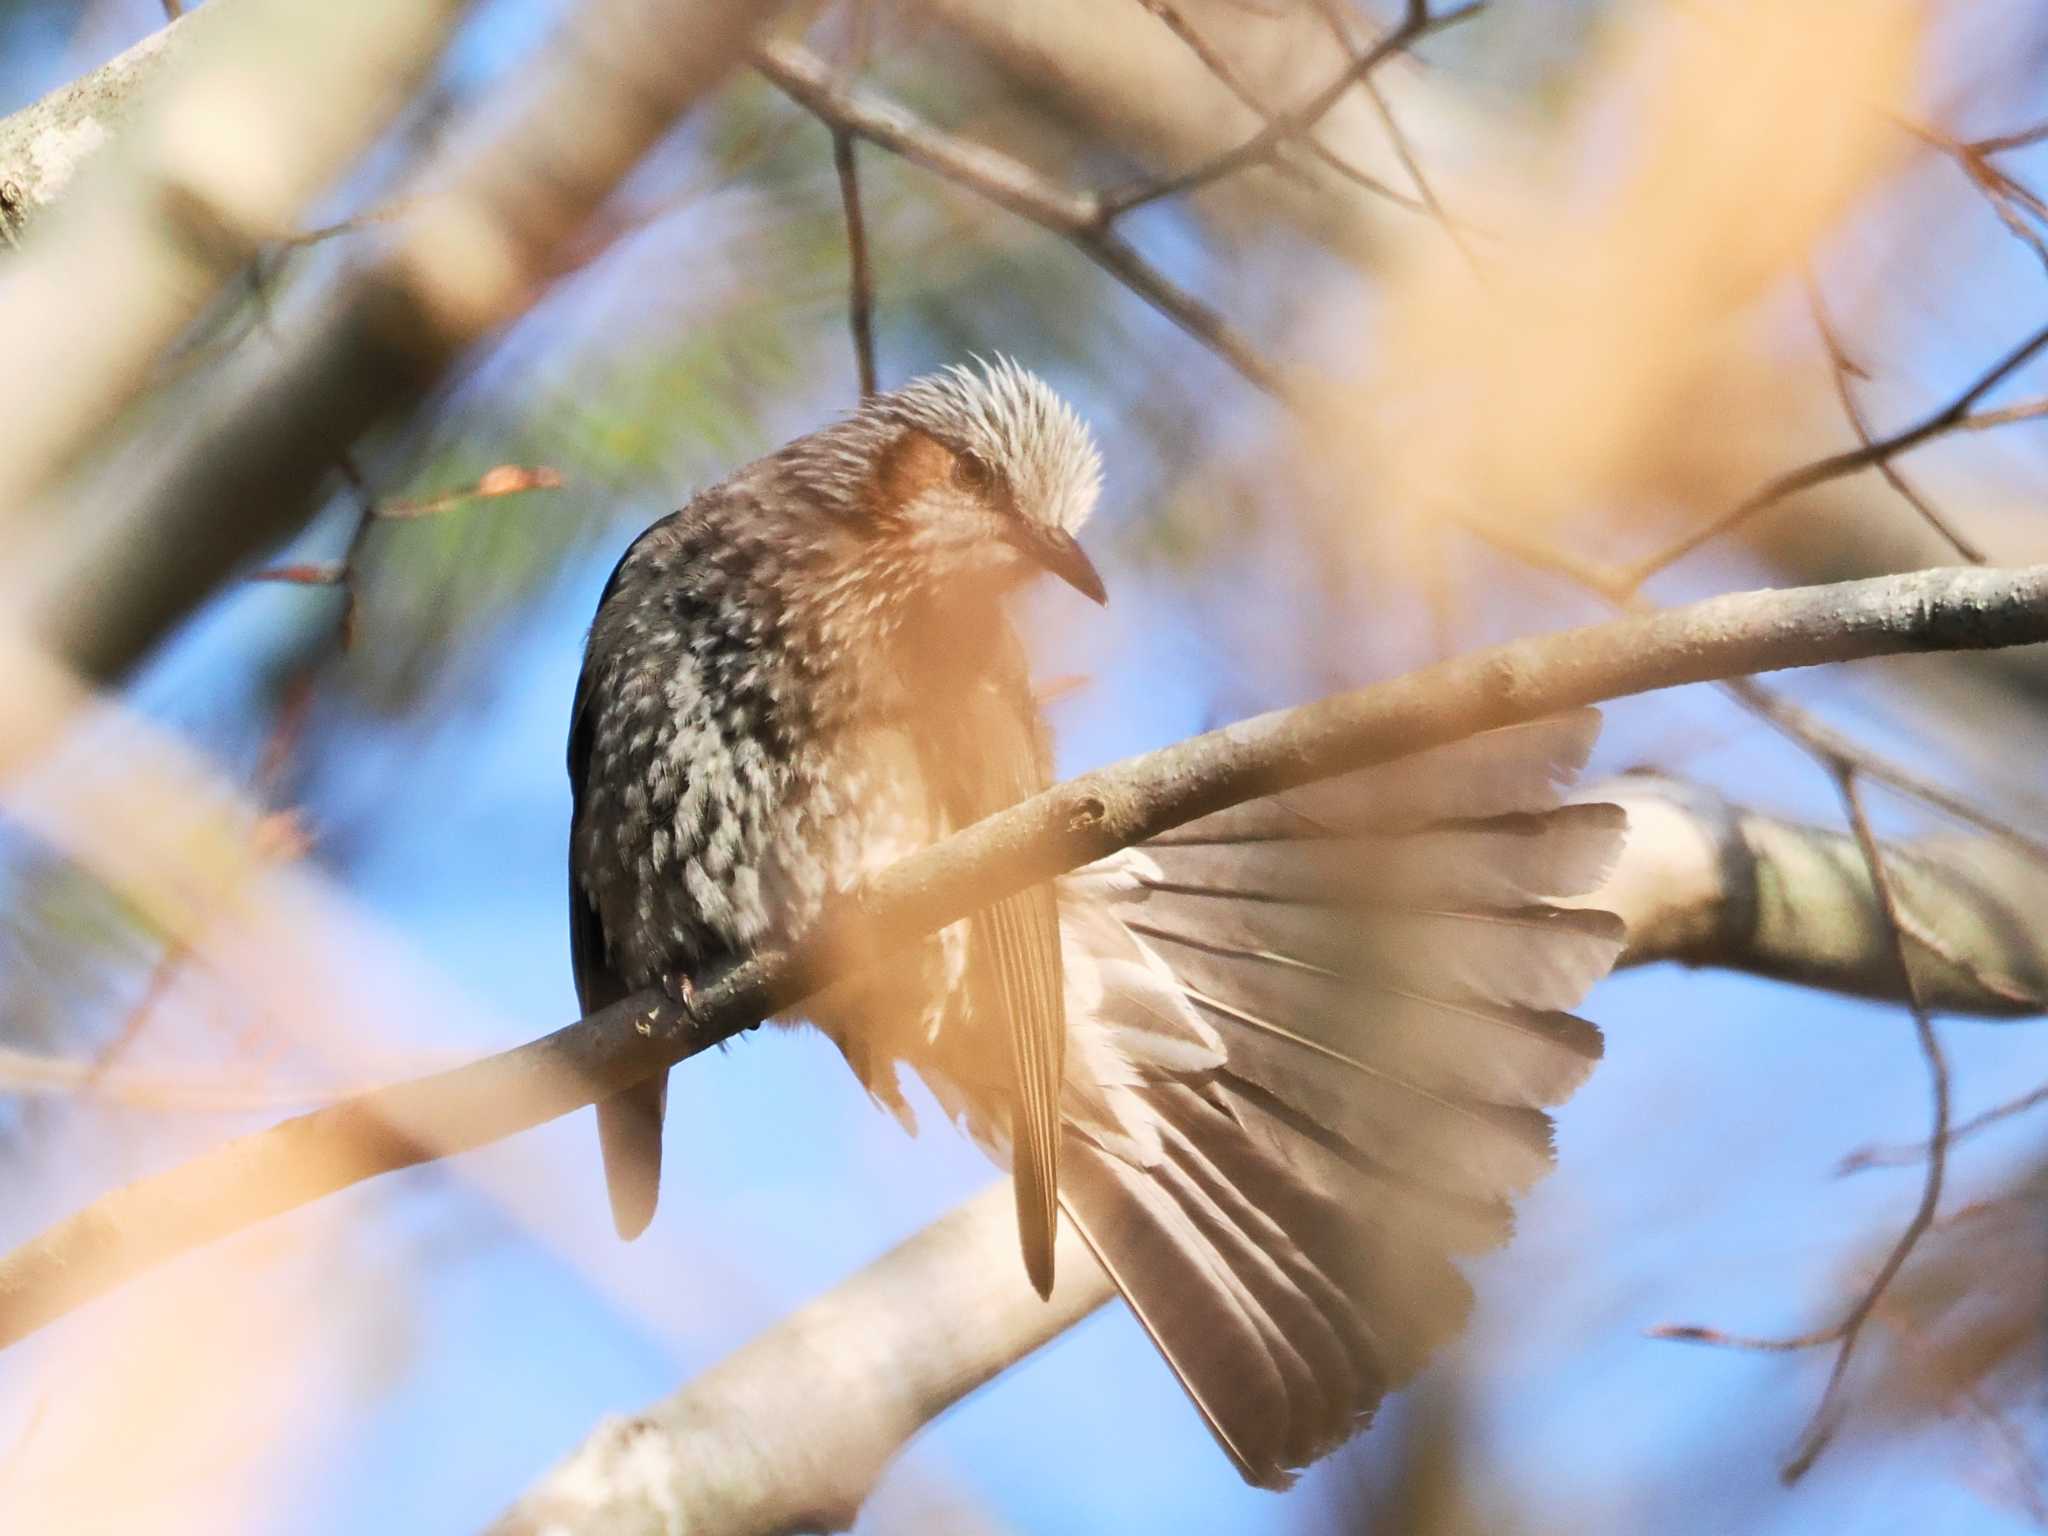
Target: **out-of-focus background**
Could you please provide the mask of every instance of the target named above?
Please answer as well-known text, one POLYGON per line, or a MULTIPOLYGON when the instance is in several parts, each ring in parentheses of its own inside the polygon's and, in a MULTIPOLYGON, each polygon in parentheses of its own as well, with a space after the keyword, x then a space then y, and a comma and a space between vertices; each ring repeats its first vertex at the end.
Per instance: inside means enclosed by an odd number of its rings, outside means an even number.
MULTIPOLYGON (((1856 445, 1838 385, 1879 437, 1936 413, 2048 318, 2048 143, 1981 147, 2048 119, 2048 7, 2020 1, 1495 0, 1384 62, 1276 159, 1130 208, 1114 227, 1164 281, 1200 299, 1317 405, 1293 411, 1069 240, 872 144, 858 149, 881 386, 978 351, 1014 354, 1075 400, 1103 439, 1107 491, 1089 542, 1113 595, 1104 612, 1050 589, 1025 603, 1066 772, 1608 607, 1542 548, 1610 573, 1653 558, 1778 474, 1856 445)), ((274 857, 299 860, 338 963, 253 1001, 69 849, 37 812, 132 748, 134 718, 85 729, 0 803, 0 1040, 13 1060, 75 1064, 71 1080, 0 1074, 0 1239, 19 1242, 96 1194, 328 1093, 526 1041, 576 1016, 565 938, 566 720, 585 627, 610 564, 637 530, 731 468, 844 410, 857 394, 840 189, 825 128, 744 68, 664 140, 606 204, 577 264, 413 410, 354 449, 316 523, 266 560, 287 579, 230 581, 143 664, 124 700, 262 808, 274 857)), ((1851 1149, 1926 1134, 1928 1083, 1906 1011, 1732 974, 1659 968, 1618 975, 1592 997, 1608 1060, 1559 1117, 1559 1169, 1524 1205, 1514 1245, 1475 1264, 1476 1326, 1357 1442, 1279 1497, 1243 1488, 1127 1312, 1111 1306, 917 1436, 860 1517, 868 1532, 2022 1531, 2048 1520, 2040 1327, 2048 1289, 2041 1125, 2022 1116, 1955 1149, 1943 1223, 1889 1301, 1855 1373, 1842 1441, 1794 1488, 1778 1472, 1823 1387, 1829 1354, 1706 1350, 1644 1337, 1673 1321, 1770 1336, 1826 1324, 1852 1299, 1920 1192, 1911 1167, 1835 1176, 1851 1149)), ((612 1238, 587 1111, 467 1157, 371 1183, 176 1263, 0 1360, 0 1497, 65 1529, 433 1533, 481 1526, 607 1415, 650 1402, 986 1184, 991 1170, 927 1101, 916 1141, 867 1102, 835 1053, 806 1033, 759 1032, 675 1073, 661 1213, 632 1247, 612 1238)), ((1399 9, 1349 0, 882 0, 792 17, 786 34, 939 132, 1002 149, 1056 189, 1129 188, 1203 162, 1314 95, 1399 9)), ((216 380, 278 340, 419 199, 413 180, 552 59, 576 0, 479 0, 378 143, 189 326, 107 452, 136 454, 203 416, 216 380)), ((1839 669, 1783 685, 1843 730, 2023 827, 2048 830, 2048 657, 1839 669)), ((1866 471, 1787 498, 1647 578, 1653 600, 1957 562, 1958 552, 1897 487, 1866 471)), ((1656 766, 1759 809, 1836 822, 1835 786, 1804 752, 1709 688, 1614 706, 1597 770, 1656 766)), ((2048 427, 2022 418, 1941 434, 1895 466, 1966 545, 2010 565, 2048 558, 2048 427)), ((0 7, 0 111, 26 105, 166 25, 149 0, 9 0, 0 7)), ((2048 1080, 2048 1040, 2027 1024, 1947 1023, 1959 1117, 2048 1080)), ((2043 368, 2022 365, 1978 405, 2000 409, 2048 393, 2043 368)), ((1906 836, 1934 823, 1905 799, 1875 798, 1880 826, 1906 836)), ((239 900, 227 876, 183 891, 184 915, 239 900)))

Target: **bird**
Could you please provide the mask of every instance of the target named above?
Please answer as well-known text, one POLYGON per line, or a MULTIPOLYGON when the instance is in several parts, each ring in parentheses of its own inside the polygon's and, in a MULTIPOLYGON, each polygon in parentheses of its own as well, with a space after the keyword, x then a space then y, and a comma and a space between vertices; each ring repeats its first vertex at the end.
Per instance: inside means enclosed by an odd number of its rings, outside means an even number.
MULTIPOLYGON (((1515 1198, 1553 1163, 1550 1117, 1601 1056, 1601 1033, 1571 1011, 1620 954, 1623 925, 1570 899, 1594 890, 1617 857, 1626 828, 1618 807, 1565 801, 1600 723, 1587 709, 1493 731, 1210 815, 985 909, 826 987, 776 1023, 815 1025, 879 1104, 915 1130, 903 1069, 1012 1174, 1024 1273, 1048 1295, 1058 1222, 1078 1229, 1244 1479, 1274 1489, 1357 1432, 1462 1324, 1472 1300, 1460 1263, 1507 1240, 1515 1198)), ((1083 418, 1034 372, 999 356, 925 374, 738 470, 639 534, 613 569, 590 627, 570 725, 570 937, 576 985, 586 1014, 650 986, 686 998, 761 947, 803 935, 866 876, 1052 783, 1051 737, 1006 599, 1043 575, 1104 603, 1105 584, 1076 537, 1100 497, 1101 457, 1083 418)), ((649 1223, 657 1199, 666 1072, 597 1106, 616 1230, 630 1240, 649 1223)))

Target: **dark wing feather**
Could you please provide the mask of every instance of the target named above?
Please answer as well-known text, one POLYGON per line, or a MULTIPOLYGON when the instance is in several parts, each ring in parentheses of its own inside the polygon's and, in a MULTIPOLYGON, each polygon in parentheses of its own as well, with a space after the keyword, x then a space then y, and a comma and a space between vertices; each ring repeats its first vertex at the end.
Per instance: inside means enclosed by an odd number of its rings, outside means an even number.
MULTIPOLYGON (((585 790, 590 773, 595 722, 592 705, 595 681, 588 651, 577 684, 567 748, 567 769, 573 796, 568 871, 571 959, 580 1007, 586 1017, 625 996, 629 989, 613 964, 600 912, 586 884, 579 827, 585 790)), ((626 1241, 638 1236, 652 1219, 658 1191, 666 1092, 665 1073, 597 1105, 599 1134, 615 1228, 626 1241)), ((630 546, 611 573, 599 603, 600 613, 615 591, 632 550, 630 546)))

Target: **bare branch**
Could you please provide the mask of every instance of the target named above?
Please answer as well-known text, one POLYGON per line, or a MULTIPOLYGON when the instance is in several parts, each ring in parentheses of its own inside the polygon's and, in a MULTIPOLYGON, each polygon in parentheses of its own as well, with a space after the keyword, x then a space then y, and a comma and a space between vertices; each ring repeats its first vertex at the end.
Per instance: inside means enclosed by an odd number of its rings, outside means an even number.
POLYGON ((1929 1071, 1933 1127, 1921 1197, 1912 1216, 1867 1287, 1839 1324, 1839 1346, 1820 1405, 1781 1477, 1789 1484, 1805 1474, 1830 1442, 1841 1421, 1846 1374, 1865 1326, 1893 1281, 1934 1221, 1944 1183, 1951 1107, 1949 1066, 1909 957, 1900 904, 1882 848, 1870 824, 1853 768, 1839 765, 1837 775, 1842 797, 1880 901, 1895 958, 1898 978, 1906 993, 1918 1044, 1929 1071))
POLYGON ((1993 413, 1977 418, 1970 413, 1979 400, 2048 347, 2048 326, 2041 326, 1939 409, 1898 432, 1815 461, 1773 478, 1743 501, 1629 571, 1626 580, 1631 590, 1764 510, 1802 491, 1882 463, 1942 435, 1961 430, 1975 430, 2023 417, 1993 413))
POLYGON ((375 1175, 473 1148, 613 1094, 796 1003, 830 979, 1004 896, 1224 806, 1514 722, 1612 698, 1754 671, 1941 649, 1978 649, 2048 641, 2048 565, 2017 570, 1951 569, 1821 587, 1742 594, 1496 647, 1370 688, 1241 722, 1059 785, 893 866, 842 905, 812 938, 757 953, 698 994, 687 1010, 655 992, 637 994, 543 1039, 471 1065, 348 1100, 227 1145, 184 1166, 113 1192, 0 1260, 0 1344, 11 1343, 167 1258, 375 1175))
MULTIPOLYGON (((1630 928, 1623 966, 1667 961, 1740 971, 1836 992, 1894 1001, 1906 1001, 1882 909, 1853 834, 1770 817, 1738 807, 1704 786, 1650 775, 1628 775, 1587 792, 1622 805, 1630 817, 1629 850, 1610 880, 1586 904, 1625 915, 1630 928)), ((1886 845, 1886 864, 1912 946, 1912 975, 1930 1008, 2004 1019, 2048 1013, 2048 939, 2027 916, 2048 903, 2048 874, 2014 858, 1996 837, 1962 836, 1886 845)))
MULTIPOLYGON (((1851 1153, 1838 1165, 1837 1173, 1844 1176, 1876 1167, 1907 1166, 1926 1158, 1933 1144, 1927 1140, 1905 1144, 1868 1146, 1851 1153)), ((2044 1085, 1978 1114, 1954 1126, 1946 1139, 1950 1147, 2012 1117, 2025 1113, 2048 1102, 2048 1085, 2044 1085)))
POLYGON ((1146 180, 1101 200, 1105 219, 1113 219, 1146 204, 1190 191, 1255 165, 1266 163, 1283 143, 1310 134, 1325 115, 1355 84, 1368 79, 1375 69, 1429 35, 1470 18, 1482 8, 1485 0, 1473 0, 1432 16, 1424 3, 1409 3, 1402 21, 1352 61, 1300 108, 1275 116, 1267 126, 1240 144, 1175 175, 1146 180))
MULTIPOLYGON (((416 197, 373 263, 341 274, 305 329, 229 381, 212 415, 137 468, 102 476, 56 520, 58 546, 39 558, 28 606, 43 637, 78 669, 99 680, 122 676, 164 632, 212 592, 239 563, 301 526, 338 459, 364 431, 415 406, 465 348, 522 313, 558 274, 589 253, 590 218, 642 156, 733 65, 776 6, 731 7, 704 0, 594 0, 567 12, 563 32, 517 80, 514 97, 489 104, 489 134, 460 136, 457 163, 428 169, 431 196, 416 197), (653 34, 678 40, 673 47, 647 48, 653 34)), ((304 2, 349 33, 331 52, 363 52, 361 9, 304 2)), ((279 67, 268 88, 298 96, 315 94, 295 70, 279 67)), ((93 291, 74 271, 64 278, 74 291, 93 291)))
POLYGON ((187 17, 97 75, 46 100, 47 125, 26 124, 24 199, 40 204, 62 192, 64 205, 40 225, 10 262, 0 310, 11 365, 0 379, 0 412, 9 422, 9 452, 0 458, 0 523, 18 540, 40 496, 77 464, 110 421, 144 389, 157 358, 261 244, 290 228, 305 202, 327 186, 392 118, 466 9, 468 0, 368 0, 344 7, 314 0, 230 1, 187 17), (55 133, 76 150, 62 171, 34 158, 55 133), (72 186, 69 166, 111 135, 116 141, 106 153, 94 153, 72 186))
MULTIPOLYGON (((1268 129, 1287 134, 1289 128, 1255 92, 1224 55, 1201 34, 1178 7, 1165 0, 1137 0, 1144 9, 1162 21, 1226 89, 1261 119, 1268 129)), ((1411 197, 1359 168, 1326 146, 1312 129, 1289 141, 1300 145, 1326 167, 1362 189, 1413 210, 1434 212, 1425 189, 1423 198, 1411 197)))
POLYGON ((855 138, 846 128, 834 127, 831 132, 835 167, 840 187, 849 254, 849 322, 855 349, 860 392, 863 399, 877 392, 877 372, 873 334, 873 287, 855 155, 855 138))
POLYGON ((1053 1295, 1044 1303, 1031 1291, 1016 1260, 1014 1203, 1005 1183, 969 1201, 772 1329, 665 1401, 630 1419, 610 1419, 491 1528, 491 1536, 692 1532, 699 1536, 769 1536, 849 1528, 877 1477, 908 1438, 945 1408, 1107 1302, 1115 1292, 1071 1224, 1061 1224, 1053 1295))
POLYGON ((901 106, 867 91, 842 90, 825 60, 799 46, 778 41, 763 45, 754 58, 762 75, 828 125, 889 150, 1068 240, 1148 303, 1221 355, 1249 380, 1276 395, 1284 390, 1280 374, 1236 328, 1208 305, 1169 280, 1105 223, 1103 206, 1096 197, 1055 187, 1026 165, 1000 151, 938 131, 901 106))
MULTIPOLYGON (((1826 352, 1838 400, 1862 447, 1873 450, 1876 444, 1855 393, 1852 378, 1868 377, 1867 372, 1851 358, 1830 317, 1818 286, 1808 273, 1807 290, 1809 306, 1826 352)), ((1873 461, 1883 478, 1918 515, 1961 557, 1975 564, 1987 563, 1987 556, 1961 533, 1913 486, 1886 456, 1873 461)))
POLYGON ((1969 147, 1981 156, 2028 147, 2048 139, 2048 123, 2042 123, 2007 135, 1997 136, 1973 141, 1969 147))
POLYGON ((1858 772, 1969 825, 1981 828, 2048 869, 2048 842, 1976 806, 1932 780, 1870 750, 1824 723, 1809 711, 1745 678, 1726 682, 1725 690, 1751 711, 1786 734, 1792 740, 1829 758, 1853 766, 1858 772))

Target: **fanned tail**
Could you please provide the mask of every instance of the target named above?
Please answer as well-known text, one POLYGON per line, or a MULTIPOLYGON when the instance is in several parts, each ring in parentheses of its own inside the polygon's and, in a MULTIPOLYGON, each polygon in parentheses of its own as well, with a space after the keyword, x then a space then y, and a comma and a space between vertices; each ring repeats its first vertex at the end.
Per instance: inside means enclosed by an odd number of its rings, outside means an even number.
POLYGON ((1574 1091, 1601 1054, 1598 1030, 1568 1012, 1619 954, 1624 931, 1613 916, 1551 905, 1596 886, 1618 853, 1625 823, 1616 806, 1557 804, 1591 748, 1599 717, 1590 710, 1493 733, 1207 818, 1070 879, 1065 888, 1070 1013, 1078 1033, 1061 1158, 1061 1200, 1247 1480, 1272 1488, 1345 1439, 1463 1323, 1471 1293, 1451 1258, 1498 1246, 1512 1230, 1510 1203, 1552 1164, 1550 1107, 1574 1091))

